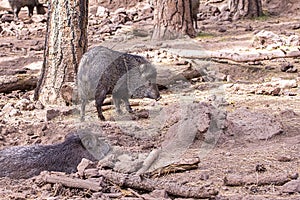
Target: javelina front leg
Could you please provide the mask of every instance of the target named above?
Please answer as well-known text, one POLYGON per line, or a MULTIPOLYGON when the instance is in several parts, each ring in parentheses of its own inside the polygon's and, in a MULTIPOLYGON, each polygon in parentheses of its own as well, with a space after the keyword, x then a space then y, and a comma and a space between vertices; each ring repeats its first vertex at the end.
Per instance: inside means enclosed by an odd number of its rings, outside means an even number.
POLYGON ((102 106, 107 93, 107 91, 101 87, 98 87, 95 94, 95 98, 96 106, 98 114, 98 118, 103 121, 105 121, 105 119, 102 113, 102 106))
POLYGON ((20 19, 18 17, 19 11, 20 13, 20 8, 14 8, 14 12, 13 10, 14 15, 14 19, 16 20, 20 19))
POLYGON ((124 100, 126 110, 130 113, 133 113, 133 111, 130 105, 129 100, 128 98, 123 98, 123 102, 124 100))
POLYGON ((121 101, 121 99, 117 97, 116 98, 113 94, 113 100, 115 107, 117 113, 119 114, 123 114, 123 113, 120 107, 121 101))

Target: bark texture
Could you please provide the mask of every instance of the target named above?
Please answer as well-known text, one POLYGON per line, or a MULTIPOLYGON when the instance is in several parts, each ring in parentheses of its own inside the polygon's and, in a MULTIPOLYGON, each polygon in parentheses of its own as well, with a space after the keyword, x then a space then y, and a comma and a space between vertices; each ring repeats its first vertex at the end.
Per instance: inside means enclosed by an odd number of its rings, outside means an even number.
POLYGON ((87 48, 88 0, 54 0, 49 2, 49 8, 47 30, 45 42, 44 61, 41 73, 34 96, 35 100, 39 99, 43 104, 58 104, 63 102, 60 91, 64 84, 67 84, 75 81, 79 62, 83 54, 87 48))
POLYGON ((153 32, 152 39, 156 40, 167 39, 173 39, 181 37, 184 35, 188 35, 192 37, 195 36, 195 30, 193 26, 192 19, 192 15, 191 0, 180 0, 176 1, 172 0, 155 0, 154 3, 155 8, 154 11, 154 23, 155 23, 153 32))
POLYGON ((233 20, 237 20, 241 18, 250 18, 262 16, 262 4, 261 0, 230 0, 229 3, 230 12, 233 14, 233 20))

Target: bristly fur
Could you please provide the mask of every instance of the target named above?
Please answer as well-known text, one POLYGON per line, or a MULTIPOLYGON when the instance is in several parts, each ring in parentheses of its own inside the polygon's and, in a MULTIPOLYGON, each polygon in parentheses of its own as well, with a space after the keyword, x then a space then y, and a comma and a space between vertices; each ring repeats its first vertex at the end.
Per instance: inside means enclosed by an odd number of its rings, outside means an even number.
POLYGON ((78 134, 70 134, 65 140, 64 142, 56 144, 50 145, 42 145, 20 146, 11 147, 0 150, 0 177, 21 178, 29 178, 39 174, 43 171, 59 171, 68 173, 77 172, 76 166, 81 162, 82 158, 85 158, 94 161, 95 159, 83 145, 81 139, 78 134))

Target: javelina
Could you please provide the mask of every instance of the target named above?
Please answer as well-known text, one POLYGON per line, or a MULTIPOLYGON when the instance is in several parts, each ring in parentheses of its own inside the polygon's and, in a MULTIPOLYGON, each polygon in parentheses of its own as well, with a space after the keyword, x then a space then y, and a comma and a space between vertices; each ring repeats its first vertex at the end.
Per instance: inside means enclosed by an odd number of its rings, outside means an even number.
POLYGON ((140 56, 116 51, 100 46, 98 46, 91 49, 83 55, 79 65, 78 74, 78 93, 82 104, 81 109, 81 120, 84 121, 85 111, 85 107, 88 100, 95 99, 98 116, 101 120, 105 120, 104 116, 103 116, 101 107, 107 94, 112 92, 112 98, 118 113, 121 113, 120 104, 122 99, 125 104, 126 110, 131 113, 132 111, 129 101, 130 96, 141 98, 146 97, 158 100, 160 96, 156 82, 157 73, 155 67, 149 63, 146 59, 140 56))
POLYGON ((91 139, 89 134, 83 133, 87 135, 87 138, 83 138, 77 134, 71 134, 67 136, 64 142, 56 144, 50 145, 41 145, 21 146, 17 146, 4 149, 0 151, 0 177, 21 178, 29 178, 38 175, 43 171, 59 171, 69 173, 76 172, 77 165, 81 162, 82 158, 85 158, 94 161, 102 158, 109 150, 106 143, 100 143, 92 137, 91 139), (99 150, 94 151, 90 150, 95 148, 99 150), (102 155, 99 154, 99 151, 102 151, 102 155), (91 147, 91 144, 95 146, 91 147))
POLYGON ((192 22, 194 26, 195 29, 198 29, 197 22, 197 15, 199 11, 199 8, 200 4, 199 0, 191 0, 191 8, 192 18, 192 22))
POLYGON ((21 8, 27 6, 28 8, 28 15, 30 18, 33 14, 34 7, 38 8, 37 9, 37 14, 45 14, 46 12, 42 4, 39 3, 38 0, 8 0, 11 7, 13 11, 15 19, 18 19, 18 15, 20 11, 21 8))

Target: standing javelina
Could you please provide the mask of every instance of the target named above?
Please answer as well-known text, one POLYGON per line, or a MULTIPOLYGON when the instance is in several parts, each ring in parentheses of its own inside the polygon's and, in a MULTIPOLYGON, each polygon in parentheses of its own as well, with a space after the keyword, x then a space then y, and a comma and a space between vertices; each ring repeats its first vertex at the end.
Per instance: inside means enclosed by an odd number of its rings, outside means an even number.
POLYGON ((100 144, 96 144, 96 146, 100 151, 93 151, 95 152, 90 151, 91 147, 88 147, 98 142, 93 138, 88 138, 86 139, 82 138, 77 134, 71 134, 66 137, 64 142, 52 145, 43 145, 21 146, 12 147, 4 149, 0 151, 0 177, 21 178, 29 178, 39 174, 43 171, 59 171, 69 173, 76 172, 77 165, 81 162, 82 158, 85 158, 94 161, 96 160, 92 153, 96 153, 102 157, 97 158, 98 160, 104 156, 97 153, 103 150, 106 150, 102 154, 108 153, 108 148, 105 146, 97 146, 100 144), (87 141, 92 139, 92 141, 87 141))
POLYGON ((198 29, 197 20, 197 15, 199 11, 199 8, 200 4, 199 0, 191 0, 191 8, 192 18, 192 22, 194 26, 195 29, 198 29))
POLYGON ((125 104, 126 110, 131 113, 132 111, 129 101, 130 96, 141 98, 146 97, 158 100, 160 96, 158 88, 156 84, 156 79, 157 73, 155 67, 149 63, 146 59, 141 56, 118 52, 101 46, 98 46, 91 49, 83 55, 79 65, 78 76, 78 93, 82 104, 81 109, 81 120, 84 121, 85 111, 85 107, 88 100, 95 99, 98 116, 101 120, 105 120, 104 116, 103 116, 101 107, 107 94, 112 92, 112 97, 118 114, 122 113, 120 107, 121 99, 125 104))
POLYGON ((37 14, 45 14, 46 12, 42 4, 39 3, 38 0, 8 0, 11 7, 13 11, 15 19, 18 19, 18 15, 22 7, 28 6, 28 15, 30 18, 33 14, 34 7, 38 8, 37 9, 37 14))

